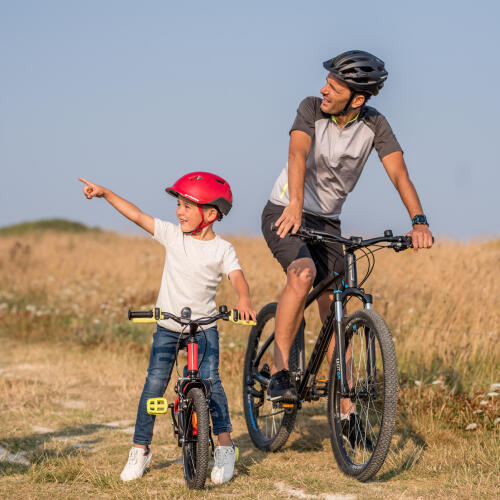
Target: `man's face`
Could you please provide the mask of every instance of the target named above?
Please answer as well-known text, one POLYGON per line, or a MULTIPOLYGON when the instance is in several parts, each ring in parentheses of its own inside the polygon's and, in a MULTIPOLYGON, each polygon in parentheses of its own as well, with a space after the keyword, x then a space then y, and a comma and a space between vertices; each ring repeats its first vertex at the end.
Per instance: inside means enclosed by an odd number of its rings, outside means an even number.
POLYGON ((330 73, 326 79, 326 83, 320 91, 323 97, 320 107, 324 113, 334 115, 341 112, 351 97, 351 92, 348 86, 343 82, 335 77, 330 73))

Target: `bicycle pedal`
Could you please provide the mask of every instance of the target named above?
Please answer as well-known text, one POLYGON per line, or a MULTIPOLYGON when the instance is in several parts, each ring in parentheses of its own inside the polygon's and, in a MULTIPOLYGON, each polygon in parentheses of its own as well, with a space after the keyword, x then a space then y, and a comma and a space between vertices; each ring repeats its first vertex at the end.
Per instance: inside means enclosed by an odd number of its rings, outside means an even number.
POLYGON ((153 415, 167 414, 168 404, 166 398, 149 398, 147 401, 147 413, 153 415))

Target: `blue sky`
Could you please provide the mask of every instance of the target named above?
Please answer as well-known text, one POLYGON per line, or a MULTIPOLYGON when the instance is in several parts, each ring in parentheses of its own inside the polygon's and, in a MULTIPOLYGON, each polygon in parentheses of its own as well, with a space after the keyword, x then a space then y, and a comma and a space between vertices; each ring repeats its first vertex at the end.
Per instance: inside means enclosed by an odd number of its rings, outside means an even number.
MULTIPOLYGON (((387 117, 405 152, 405 158, 433 230, 437 235, 463 239, 500 234, 498 187, 500 183, 498 83, 500 79, 499 1, 329 2, 280 0, 244 2, 96 1, 0 1, 0 54, 2 63, 0 105, 0 166, 3 190, 0 199, 0 226, 45 217, 63 217, 128 233, 135 229, 102 200, 85 200, 76 178, 80 175, 112 189, 153 215, 174 221, 175 201, 164 193, 164 187, 188 171, 211 170, 227 178, 233 188, 235 207, 219 228, 225 233, 260 234, 260 213, 275 180, 286 162, 289 130, 299 102, 308 95, 318 95, 326 75, 321 62, 353 47, 373 52, 385 61, 390 75, 381 94, 369 102, 387 117)), ((344 206, 342 221, 345 234, 375 234, 389 227, 399 233, 409 230, 409 218, 374 151, 355 190, 344 206)))

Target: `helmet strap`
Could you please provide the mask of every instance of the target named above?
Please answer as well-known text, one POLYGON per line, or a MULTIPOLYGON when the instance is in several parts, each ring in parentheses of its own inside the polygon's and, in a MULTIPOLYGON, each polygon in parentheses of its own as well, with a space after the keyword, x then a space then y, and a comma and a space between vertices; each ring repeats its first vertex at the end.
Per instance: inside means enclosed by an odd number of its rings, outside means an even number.
POLYGON ((339 117, 344 116, 350 111, 350 107, 354 98, 356 94, 356 92, 352 90, 351 91, 351 95, 348 101, 341 112, 335 114, 332 116, 339 117))
POLYGON ((202 229, 210 225, 217 220, 217 218, 211 221, 205 221, 203 210, 201 205, 197 204, 200 214, 202 219, 199 225, 193 231, 187 232, 184 234, 196 235, 200 233, 202 229))

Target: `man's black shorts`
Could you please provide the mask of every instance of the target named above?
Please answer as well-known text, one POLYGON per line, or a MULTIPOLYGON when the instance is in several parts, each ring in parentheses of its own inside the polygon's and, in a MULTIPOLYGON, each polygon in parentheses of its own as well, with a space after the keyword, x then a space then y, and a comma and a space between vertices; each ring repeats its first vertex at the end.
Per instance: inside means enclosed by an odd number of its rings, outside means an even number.
MULTIPOLYGON (((287 236, 282 239, 271 228, 281 215, 285 207, 276 205, 268 201, 262 213, 262 229, 263 235, 271 251, 286 272, 287 268, 294 260, 307 257, 312 259, 315 263, 317 272, 314 285, 318 283, 335 271, 342 279, 344 272, 343 249, 341 243, 325 243, 309 244, 298 238, 287 236)), ((340 220, 333 220, 325 217, 303 213, 302 220, 302 225, 309 228, 340 235, 340 220)))

